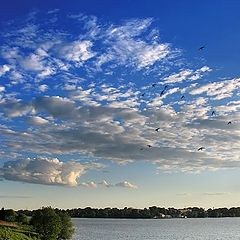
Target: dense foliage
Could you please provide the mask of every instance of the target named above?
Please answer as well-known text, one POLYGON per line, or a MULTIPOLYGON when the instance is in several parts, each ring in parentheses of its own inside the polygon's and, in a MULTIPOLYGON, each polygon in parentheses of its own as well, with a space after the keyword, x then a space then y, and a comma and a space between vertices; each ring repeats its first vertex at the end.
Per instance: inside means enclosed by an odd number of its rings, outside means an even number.
POLYGON ((24 233, 18 231, 18 229, 6 227, 4 226, 0 226, 0 239, 3 240, 34 240, 38 238, 28 236, 24 233))
POLYGON ((50 207, 47 207, 34 211, 30 222, 34 229, 39 233, 41 240, 64 240, 71 239, 73 232, 73 227, 70 216, 66 213, 64 212, 56 211, 50 207))
POLYGON ((32 212, 26 211, 20 211, 16 212, 11 209, 6 209, 2 208, 0 211, 0 224, 1 228, 0 235, 0 239, 12 240, 15 239, 30 239, 53 240, 66 240, 71 239, 74 231, 73 225, 70 217, 66 211, 55 210, 50 207, 45 208, 39 209, 32 212), (26 213, 31 217, 30 223, 25 213, 26 213))

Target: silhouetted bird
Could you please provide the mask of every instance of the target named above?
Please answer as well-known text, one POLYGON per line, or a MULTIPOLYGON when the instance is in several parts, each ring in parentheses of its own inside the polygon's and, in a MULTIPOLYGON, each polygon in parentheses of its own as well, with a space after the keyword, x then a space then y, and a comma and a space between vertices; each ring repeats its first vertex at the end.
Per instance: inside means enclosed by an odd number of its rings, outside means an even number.
POLYGON ((186 97, 183 95, 182 94, 181 99, 184 99, 186 97))
POLYGON ((230 121, 226 124, 229 125, 233 123, 230 121))
POLYGON ((212 111, 211 116, 216 115, 215 111, 212 111))
POLYGON ((146 96, 145 95, 145 93, 141 94, 142 97, 146 96))
POLYGON ((160 96, 163 96, 164 94, 164 90, 162 90, 160 94, 160 96))
POLYGON ((197 50, 203 50, 205 47, 206 46, 202 46, 197 50))
POLYGON ((146 145, 150 148, 153 146, 150 145, 146 145))
POLYGON ((160 129, 161 128, 157 128, 154 130, 158 132, 160 129))
POLYGON ((198 151, 201 151, 205 149, 204 147, 200 147, 199 149, 198 147, 198 151))
POLYGON ((152 83, 152 87, 155 87, 156 86, 155 82, 153 85, 152 83))

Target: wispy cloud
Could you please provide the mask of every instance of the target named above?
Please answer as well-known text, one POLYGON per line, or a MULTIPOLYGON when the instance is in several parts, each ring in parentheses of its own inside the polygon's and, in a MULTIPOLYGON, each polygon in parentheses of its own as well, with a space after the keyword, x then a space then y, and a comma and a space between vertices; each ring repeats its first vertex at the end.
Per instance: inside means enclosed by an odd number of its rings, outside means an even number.
POLYGON ((134 189, 138 189, 138 186, 137 186, 133 184, 128 181, 125 181, 114 184, 109 183, 105 180, 104 180, 97 185, 99 185, 107 188, 118 187, 125 188, 134 189))
POLYGON ((208 66, 204 66, 199 69, 195 70, 196 71, 189 69, 181 70, 179 73, 173 74, 169 76, 164 78, 164 81, 167 83, 177 83, 181 82, 185 80, 195 81, 199 79, 203 76, 203 74, 211 71, 211 70, 208 66))
POLYGON ((0 198, 13 199, 26 199, 33 198, 31 196, 17 195, 0 195, 0 198))

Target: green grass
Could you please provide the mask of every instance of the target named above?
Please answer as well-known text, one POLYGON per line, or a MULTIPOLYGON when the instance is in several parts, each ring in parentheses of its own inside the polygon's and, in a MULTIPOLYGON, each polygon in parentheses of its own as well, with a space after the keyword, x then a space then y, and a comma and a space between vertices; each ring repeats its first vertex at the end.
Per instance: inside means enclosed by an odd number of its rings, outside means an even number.
POLYGON ((37 236, 37 234, 31 231, 31 229, 27 226, 20 226, 12 227, 0 225, 0 239, 3 240, 34 240, 38 239, 37 236))

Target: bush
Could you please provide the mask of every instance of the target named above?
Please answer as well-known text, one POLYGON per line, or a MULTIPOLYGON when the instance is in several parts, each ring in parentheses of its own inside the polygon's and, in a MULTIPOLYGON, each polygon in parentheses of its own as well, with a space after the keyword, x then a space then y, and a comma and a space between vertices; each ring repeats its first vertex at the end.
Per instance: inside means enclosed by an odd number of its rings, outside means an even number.
POLYGON ((63 212, 59 212, 57 213, 50 207, 46 207, 48 208, 43 208, 35 211, 31 219, 30 224, 32 224, 36 232, 39 233, 41 239, 44 240, 66 240, 71 239, 74 229, 69 215, 63 212))
POLYGON ((16 222, 23 224, 28 224, 29 222, 27 216, 25 214, 19 213, 16 217, 16 222))
POLYGON ((59 234, 61 231, 61 222, 60 218, 55 212, 52 208, 48 207, 47 208, 43 208, 35 211, 32 217, 30 222, 33 226, 36 231, 37 232, 38 232, 42 240, 55 240, 57 239, 59 234))
POLYGON ((61 224, 62 224, 61 230, 59 234, 58 239, 65 240, 71 239, 72 236, 74 231, 73 225, 71 219, 71 218, 68 214, 63 212, 59 212, 58 214, 61 220, 61 224))
POLYGON ((10 222, 14 222, 16 219, 16 215, 15 211, 11 209, 7 209, 7 210, 2 209, 1 212, 1 220, 7 221, 10 222))

